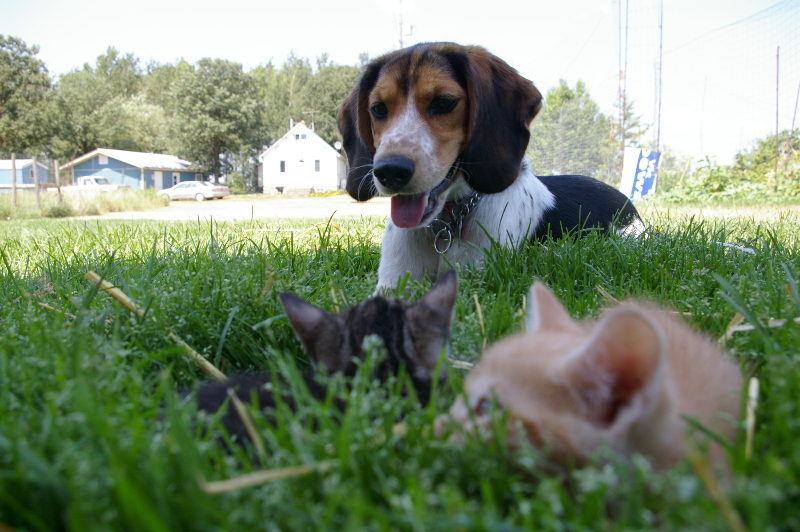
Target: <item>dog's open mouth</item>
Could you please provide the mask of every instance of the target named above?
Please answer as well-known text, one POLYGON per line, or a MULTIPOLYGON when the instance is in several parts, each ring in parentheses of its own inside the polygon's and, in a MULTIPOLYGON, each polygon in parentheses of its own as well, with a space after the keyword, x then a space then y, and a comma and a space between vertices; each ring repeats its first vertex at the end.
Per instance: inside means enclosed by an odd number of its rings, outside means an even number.
POLYGON ((454 181, 446 178, 428 192, 410 195, 396 195, 391 197, 391 218, 395 226, 402 228, 411 228, 419 226, 436 216, 444 203, 444 194, 454 181))

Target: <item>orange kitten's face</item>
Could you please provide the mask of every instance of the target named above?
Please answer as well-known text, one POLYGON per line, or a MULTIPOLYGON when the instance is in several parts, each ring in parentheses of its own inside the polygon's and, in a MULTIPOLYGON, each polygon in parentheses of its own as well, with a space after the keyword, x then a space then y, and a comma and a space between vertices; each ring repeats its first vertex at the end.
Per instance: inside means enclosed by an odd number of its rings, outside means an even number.
POLYGON ((531 310, 526 333, 510 337, 491 346, 484 354, 480 362, 470 373, 465 384, 465 398, 459 398, 450 411, 450 418, 468 430, 480 429, 489 423, 493 404, 497 404, 510 414, 509 440, 513 446, 524 437, 535 445, 546 448, 558 462, 582 463, 601 443, 614 444, 614 434, 657 393, 653 378, 660 364, 660 337, 650 324, 640 316, 625 310, 619 311, 595 324, 585 325, 575 322, 547 288, 537 282, 531 290, 530 302, 531 310), (524 429, 522 435, 515 430, 520 426, 524 429))

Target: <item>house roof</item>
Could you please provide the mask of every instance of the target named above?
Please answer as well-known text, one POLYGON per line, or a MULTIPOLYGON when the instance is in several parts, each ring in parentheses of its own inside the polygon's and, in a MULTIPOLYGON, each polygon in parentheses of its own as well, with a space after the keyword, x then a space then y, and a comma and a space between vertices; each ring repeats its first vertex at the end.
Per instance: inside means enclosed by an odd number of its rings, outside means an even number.
POLYGON ((259 160, 263 161, 268 156, 282 145, 294 139, 295 134, 306 134, 308 138, 306 140, 313 142, 315 147, 330 150, 338 157, 342 156, 311 129, 306 125, 304 121, 300 121, 290 128, 288 132, 263 151, 259 156, 259 160))
POLYGON ((139 168, 146 169, 176 171, 187 171, 193 169, 192 163, 173 155, 130 151, 104 148, 98 148, 75 159, 60 167, 66 169, 90 159, 98 155, 103 155, 123 162, 139 168))
MULTIPOLYGON (((32 164, 33 159, 16 159, 16 167, 18 170, 23 168, 32 164)), ((12 168, 11 159, 7 159, 5 160, 0 160, 0 170, 11 170, 12 168)), ((42 162, 38 162, 39 166, 46 167, 42 162)))

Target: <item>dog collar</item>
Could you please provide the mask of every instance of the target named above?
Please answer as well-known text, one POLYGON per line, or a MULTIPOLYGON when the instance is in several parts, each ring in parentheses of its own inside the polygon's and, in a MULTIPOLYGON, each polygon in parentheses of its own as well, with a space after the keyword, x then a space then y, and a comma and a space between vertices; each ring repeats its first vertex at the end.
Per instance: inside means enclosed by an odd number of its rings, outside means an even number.
POLYGON ((450 248, 455 237, 460 239, 464 221, 475 208, 482 197, 481 193, 473 192, 472 194, 460 198, 455 201, 450 201, 445 203, 441 212, 428 226, 433 238, 434 251, 443 256, 450 248))

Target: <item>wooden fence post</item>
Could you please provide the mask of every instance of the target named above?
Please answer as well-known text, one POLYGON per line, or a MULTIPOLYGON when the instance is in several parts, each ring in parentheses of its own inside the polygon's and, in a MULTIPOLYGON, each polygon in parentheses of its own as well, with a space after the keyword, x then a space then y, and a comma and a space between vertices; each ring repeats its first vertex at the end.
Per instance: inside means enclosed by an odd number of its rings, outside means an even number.
POLYGON ((35 189, 37 209, 41 210, 41 200, 39 184, 38 163, 35 155, 32 160, 33 170, 33 177, 35 189))
POLYGON ((63 198, 61 189, 60 184, 60 172, 59 167, 58 160, 54 160, 54 169, 55 181, 58 193, 59 204, 63 203, 63 198))
POLYGON ((11 161, 12 173, 11 177, 12 197, 12 203, 14 207, 17 207, 17 198, 16 165, 16 154, 12 152, 11 157, 11 161))

